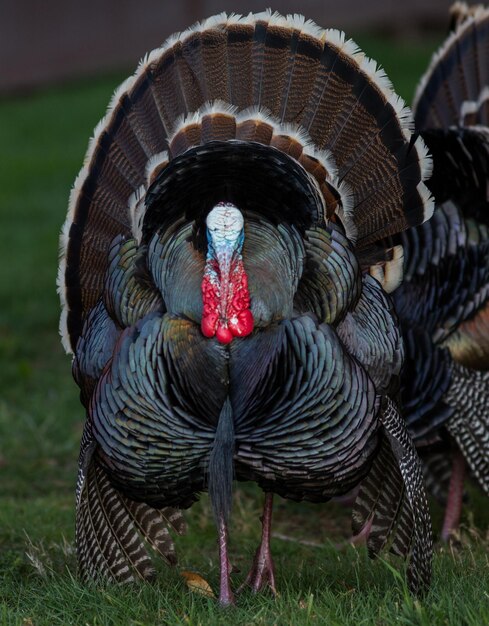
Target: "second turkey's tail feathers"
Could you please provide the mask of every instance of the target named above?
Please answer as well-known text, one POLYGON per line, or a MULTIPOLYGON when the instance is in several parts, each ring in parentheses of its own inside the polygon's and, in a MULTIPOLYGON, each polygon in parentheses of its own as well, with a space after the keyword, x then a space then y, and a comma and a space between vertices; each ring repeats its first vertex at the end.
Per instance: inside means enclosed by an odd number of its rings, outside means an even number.
POLYGON ((420 81, 414 99, 413 106, 417 130, 444 128, 455 126, 489 125, 489 64, 487 60, 487 39, 489 27, 489 9, 480 5, 464 9, 459 2, 459 10, 454 13, 453 26, 454 30, 434 55, 426 72, 420 81))

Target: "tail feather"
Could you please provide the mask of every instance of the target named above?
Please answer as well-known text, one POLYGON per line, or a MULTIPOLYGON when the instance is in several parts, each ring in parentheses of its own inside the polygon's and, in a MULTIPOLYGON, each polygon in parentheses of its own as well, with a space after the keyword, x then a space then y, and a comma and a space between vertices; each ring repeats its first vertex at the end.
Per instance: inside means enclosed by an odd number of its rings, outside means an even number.
POLYGON ((276 25, 267 27, 267 23, 258 21, 255 29, 253 63, 255 69, 254 74, 254 100, 260 108, 268 110, 278 117, 281 109, 281 104, 285 89, 285 83, 290 65, 290 57, 293 53, 296 36, 293 30, 276 25))
POLYGON ((433 56, 430 66, 420 82, 415 95, 413 107, 415 112, 416 128, 420 130, 431 128, 447 128, 454 125, 489 125, 489 91, 486 87, 489 83, 489 65, 487 45, 489 26, 489 9, 480 6, 470 13, 466 13, 463 19, 459 20, 455 30, 447 39, 433 56))
POLYGON ((92 465, 89 469, 86 479, 86 485, 77 508, 77 542, 79 565, 82 578, 89 578, 102 572, 108 578, 117 582, 131 582, 138 578, 150 580, 154 577, 154 570, 149 557, 130 520, 121 516, 124 509, 117 494, 101 470, 92 465), (85 548, 84 542, 78 540, 81 535, 87 537, 88 542, 85 548), (92 569, 92 563, 97 566, 94 572, 92 569))
POLYGON ((383 72, 337 30, 323 30, 300 16, 283 17, 268 11, 246 17, 217 15, 170 39, 143 59, 135 75, 124 82, 114 95, 104 120, 98 125, 74 189, 63 234, 59 286, 63 307, 61 330, 66 350, 73 349, 81 332, 82 320, 100 296, 106 264, 106 250, 116 235, 131 235, 130 199, 146 183, 146 168, 156 155, 167 151, 170 140, 176 152, 213 140, 259 141, 287 152, 320 179, 326 154, 328 179, 317 181, 332 215, 335 211, 359 248, 429 217, 433 206, 422 181, 430 168, 421 140, 410 146, 410 113, 392 89, 383 72), (257 114, 248 117, 234 134, 230 118, 208 119, 203 125, 197 112, 219 100, 237 114, 252 106, 257 114), (202 135, 197 138, 195 126, 177 139, 175 132, 182 119, 199 121, 202 135), (290 139, 273 141, 265 118, 270 120, 277 136, 284 134, 290 139), (304 150, 304 137, 309 149, 304 150))
MULTIPOLYGON (((193 72, 194 77, 196 74, 199 78, 204 100, 205 101, 211 101, 222 99, 229 101, 229 83, 227 51, 227 42, 228 36, 224 29, 215 29, 205 28, 202 33, 199 33, 200 45, 194 48, 200 53, 200 61, 193 72), (203 73, 198 73, 200 68, 203 73)), ((193 47, 191 38, 184 47, 184 51, 193 47)), ((189 89, 185 89, 185 96, 192 93, 193 89, 193 82, 189 89)), ((187 105, 189 112, 196 109, 191 107, 192 103, 187 101, 187 105)), ((187 63, 192 67, 192 62, 187 63)), ((185 51, 183 57, 186 59, 185 51)))
POLYGON ((188 112, 187 101, 190 97, 185 97, 184 85, 192 84, 193 88, 192 92, 196 102, 203 98, 197 72, 188 65, 182 54, 182 42, 177 39, 171 39, 162 48, 151 53, 144 64, 139 69, 140 73, 149 72, 152 78, 152 91, 167 135, 171 132, 175 120, 182 112, 188 112))
MULTIPOLYGON (((122 500, 127 511, 133 519, 136 527, 149 544, 164 560, 173 565, 177 562, 176 552, 174 543, 168 528, 168 517, 176 517, 177 510, 173 509, 164 509, 160 511, 149 506, 142 502, 135 502, 122 497, 122 500)), ((186 530, 182 527, 180 531, 180 535, 186 530)), ((181 519, 181 514, 178 510, 178 513, 181 519)))
POLYGON ((278 114, 280 119, 294 121, 302 120, 305 115, 305 103, 313 100, 313 90, 318 81, 318 76, 321 66, 321 57, 323 53, 323 46, 318 38, 303 30, 301 31, 294 31, 293 42, 290 53, 290 60, 283 84, 282 100, 278 114))
POLYGON ((103 470, 97 466, 94 456, 95 444, 86 425, 82 440, 77 488, 76 525, 76 539, 79 570, 83 580, 96 579, 102 576, 115 582, 126 583, 133 582, 137 579, 150 580, 154 577, 155 573, 151 558, 146 548, 145 543, 152 547, 166 562, 173 565, 177 561, 174 543, 168 529, 169 524, 179 534, 185 533, 186 527, 181 512, 171 508, 155 509, 143 503, 134 502, 124 496, 112 486, 103 470))
POLYGON ((252 60, 252 42, 255 30, 254 24, 245 20, 241 20, 234 22, 230 21, 228 29, 228 65, 227 72, 229 76, 229 102, 234 103, 241 111, 253 105, 253 70, 254 64, 252 60))
POLYGON ((128 117, 132 130, 136 133, 147 158, 166 149, 167 145, 166 141, 167 133, 155 99, 150 72, 141 75, 136 82, 134 86, 131 94, 126 93, 121 100, 121 104, 128 117))
POLYGON ((484 8, 482 4, 476 5, 469 5, 465 2, 459 1, 457 0, 450 8, 450 22, 449 31, 455 31, 463 22, 469 18, 474 16, 484 8))
POLYGON ((395 532, 393 532, 393 539, 389 549, 391 553, 401 557, 405 557, 407 551, 409 551, 412 547, 415 539, 413 531, 415 521, 411 504, 409 502, 407 497, 400 501, 398 514, 395 521, 395 532))

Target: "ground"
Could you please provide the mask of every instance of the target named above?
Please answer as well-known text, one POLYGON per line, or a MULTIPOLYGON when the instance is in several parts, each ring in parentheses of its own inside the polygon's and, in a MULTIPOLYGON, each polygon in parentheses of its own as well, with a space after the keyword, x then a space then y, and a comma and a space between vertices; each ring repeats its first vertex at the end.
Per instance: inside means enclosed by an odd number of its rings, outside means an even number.
MULTIPOLYGON (((77 580, 73 548, 76 463, 83 416, 68 359, 62 352, 57 331, 59 308, 55 287, 59 230, 64 219, 69 190, 81 163, 91 131, 102 114, 115 86, 125 77, 121 74, 0 101, 0 232, 3 244, 0 251, 0 625, 30 625, 213 624, 355 624, 489 624, 489 577, 488 546, 485 535, 489 519, 487 503, 474 491, 465 511, 463 538, 457 547, 437 548, 433 589, 423 602, 410 599, 395 561, 370 561, 363 549, 336 546, 349 536, 349 511, 338 505, 311 506, 278 501, 275 509, 273 547, 280 596, 241 594, 236 609, 219 610, 214 599, 189 591, 180 571, 199 572, 216 592, 218 576, 215 530, 206 497, 188 513, 189 535, 178 539, 179 567, 172 569, 160 566, 157 583, 128 589, 112 586, 85 588, 77 580)), ((398 91, 410 102, 414 86, 438 40, 394 43, 371 37, 358 37, 365 50, 384 64, 398 91)), ((247 484, 236 489, 231 530, 231 558, 241 572, 235 574, 236 588, 245 576, 259 537, 259 518, 262 496, 247 484)))

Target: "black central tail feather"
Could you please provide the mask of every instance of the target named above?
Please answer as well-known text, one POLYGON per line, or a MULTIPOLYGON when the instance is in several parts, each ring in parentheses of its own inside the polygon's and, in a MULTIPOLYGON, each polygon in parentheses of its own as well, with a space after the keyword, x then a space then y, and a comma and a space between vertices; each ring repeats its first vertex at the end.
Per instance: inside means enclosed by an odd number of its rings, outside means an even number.
POLYGON ((210 455, 208 469, 208 490, 216 523, 221 519, 227 522, 230 515, 232 503, 232 484, 234 476, 234 464, 235 434, 232 407, 228 397, 224 403, 220 414, 213 446, 210 455))

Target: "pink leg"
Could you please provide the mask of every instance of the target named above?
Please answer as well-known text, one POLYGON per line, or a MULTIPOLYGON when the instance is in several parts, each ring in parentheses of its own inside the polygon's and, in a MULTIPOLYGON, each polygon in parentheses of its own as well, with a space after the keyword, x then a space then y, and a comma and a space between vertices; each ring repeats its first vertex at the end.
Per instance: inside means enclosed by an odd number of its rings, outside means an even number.
POLYGON ((221 606, 235 605, 234 595, 231 589, 230 580, 230 574, 231 568, 229 560, 227 543, 228 537, 227 525, 222 516, 219 521, 218 532, 220 571, 220 587, 219 602, 221 606))
POLYGON ((348 542, 351 545, 358 546, 365 545, 367 541, 370 534, 371 529, 373 520, 373 516, 365 525, 360 531, 357 535, 353 535, 348 542))
POLYGON ((447 501, 441 537, 443 541, 448 541, 453 532, 458 528, 461 514, 465 471, 465 461, 461 452, 457 449, 452 456, 452 471, 450 481, 447 501))
POLYGON ((275 584, 274 567, 270 548, 271 526, 273 503, 273 493, 266 493, 263 514, 261 518, 262 526, 262 536, 261 543, 255 554, 252 567, 245 581, 240 587, 240 591, 247 585, 251 586, 254 593, 261 591, 264 587, 268 585, 274 595, 277 595, 275 584))

